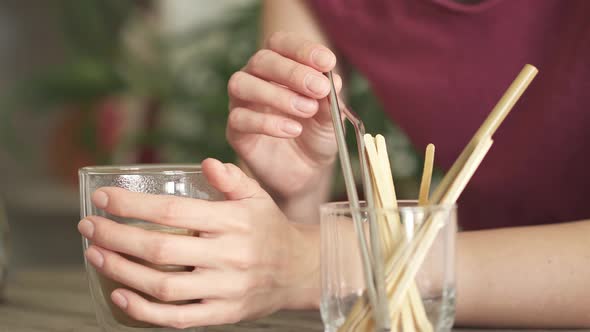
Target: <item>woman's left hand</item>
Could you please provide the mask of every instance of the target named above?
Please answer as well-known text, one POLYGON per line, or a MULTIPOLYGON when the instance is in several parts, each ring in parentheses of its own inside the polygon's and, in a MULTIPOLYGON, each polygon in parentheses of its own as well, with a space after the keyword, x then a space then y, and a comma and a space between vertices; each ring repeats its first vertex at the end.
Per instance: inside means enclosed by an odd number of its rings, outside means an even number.
POLYGON ((130 289, 117 289, 110 295, 112 301, 133 318, 158 325, 180 328, 233 323, 241 320, 257 318, 283 308, 303 308, 317 305, 319 282, 319 243, 316 226, 298 226, 289 222, 267 193, 253 180, 249 178, 235 165, 222 163, 212 158, 203 162, 203 172, 212 186, 225 194, 227 200, 217 202, 171 196, 162 196, 134 193, 118 188, 101 188, 92 195, 94 205, 113 215, 138 219, 199 232, 199 237, 175 235, 149 231, 115 222, 98 216, 90 216, 80 222, 77 229, 93 243, 85 253, 87 260, 101 273, 134 289, 166 302, 189 300, 202 300, 197 303, 178 305, 150 302, 130 289), (155 264, 190 266, 196 268, 191 272, 162 272, 128 260, 122 254, 134 256, 155 264))

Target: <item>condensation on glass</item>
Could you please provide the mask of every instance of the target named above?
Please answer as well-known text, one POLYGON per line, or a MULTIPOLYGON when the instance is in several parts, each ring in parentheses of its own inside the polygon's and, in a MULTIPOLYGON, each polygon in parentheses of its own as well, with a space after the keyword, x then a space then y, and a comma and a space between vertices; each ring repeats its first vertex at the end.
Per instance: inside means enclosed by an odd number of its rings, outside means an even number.
MULTIPOLYGON (((153 231, 185 236, 196 236, 197 234, 191 230, 182 229, 155 224, 147 221, 115 216, 95 207, 90 200, 93 192, 102 187, 117 187, 126 189, 130 191, 158 195, 171 195, 190 198, 208 200, 223 200, 223 195, 210 186, 198 165, 131 165, 115 167, 106 166, 81 168, 79 172, 81 219, 91 215, 101 216, 125 224, 153 231)), ((86 268, 92 297, 98 323, 102 330, 106 332, 166 332, 177 331, 176 329, 159 327, 132 319, 112 303, 109 295, 116 289, 125 286, 98 273, 87 261, 86 268)), ((126 255, 126 258, 136 262, 164 272, 193 271, 194 267, 166 265, 156 265, 126 255)), ((83 249, 87 249, 91 243, 88 239, 83 238, 83 249)), ((199 302, 195 300, 170 303, 176 305, 199 302)), ((159 301, 143 294, 149 301, 159 301)), ((203 329, 184 329, 193 332, 200 331, 203 329)))

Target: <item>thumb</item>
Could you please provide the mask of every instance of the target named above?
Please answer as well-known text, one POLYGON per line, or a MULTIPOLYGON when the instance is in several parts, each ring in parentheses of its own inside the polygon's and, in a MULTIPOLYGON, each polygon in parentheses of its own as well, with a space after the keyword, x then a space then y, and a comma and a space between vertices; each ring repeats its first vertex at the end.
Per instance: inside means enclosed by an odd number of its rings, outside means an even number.
POLYGON ((238 200, 257 197, 268 197, 268 195, 259 185, 255 180, 247 176, 240 168, 233 164, 229 163, 224 164, 218 160, 212 158, 208 158, 202 162, 202 170, 209 183, 216 189, 224 194, 226 199, 231 200, 238 200))

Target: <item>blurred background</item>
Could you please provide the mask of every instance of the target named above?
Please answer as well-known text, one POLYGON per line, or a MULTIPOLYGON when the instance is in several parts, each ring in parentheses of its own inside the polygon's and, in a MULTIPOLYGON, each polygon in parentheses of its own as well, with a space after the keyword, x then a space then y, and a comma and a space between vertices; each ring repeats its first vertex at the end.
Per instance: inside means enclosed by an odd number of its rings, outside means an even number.
MULTIPOLYGON (((243 66, 256 49, 259 11, 259 1, 233 0, 61 0, 57 1, 3 0, 0 5, 0 173, 0 219, 5 215, 11 230, 11 267, 18 269, 32 266, 81 264, 82 260, 81 243, 76 227, 79 217, 77 168, 97 164, 198 162, 209 155, 228 162, 236 159, 224 138, 227 110, 226 83, 231 74, 243 66)), ((415 198, 422 159, 395 125, 385 118, 362 75, 353 71, 347 84, 349 103, 363 118, 369 132, 386 134, 400 198, 415 198)), ((343 198, 343 186, 339 176, 334 187, 334 198, 343 198)))

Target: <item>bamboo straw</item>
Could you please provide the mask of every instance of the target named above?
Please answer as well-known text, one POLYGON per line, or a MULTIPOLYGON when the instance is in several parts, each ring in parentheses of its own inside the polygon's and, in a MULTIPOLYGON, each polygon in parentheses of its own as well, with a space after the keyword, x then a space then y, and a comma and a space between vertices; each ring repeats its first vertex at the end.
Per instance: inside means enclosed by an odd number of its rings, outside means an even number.
MULTIPOLYGON (((393 260, 396 264, 393 271, 387 275, 387 289, 390 300, 390 311, 398 311, 409 286, 409 283, 413 280, 427 253, 436 237, 440 228, 445 225, 440 220, 440 214, 436 214, 427 220, 416 237, 411 243, 398 260, 393 260)), ((487 138, 478 145, 471 156, 467 160, 464 166, 459 173, 456 180, 451 185, 449 190, 438 204, 445 206, 454 204, 481 162, 491 147, 493 141, 491 138, 487 138)))
POLYGON ((432 196, 434 201, 438 201, 442 199, 442 195, 447 191, 451 183, 457 176, 458 172, 480 140, 486 137, 492 137, 497 129, 512 109, 516 103, 538 73, 538 69, 530 64, 526 64, 516 78, 509 87, 492 110, 489 115, 470 141, 466 146, 456 161, 436 189, 432 196))
POLYGON ((425 206, 428 202, 428 198, 430 190, 433 168, 434 156, 435 150, 435 146, 429 143, 426 149, 424 166, 421 181, 419 193, 419 197, 418 204, 421 206, 425 206))
MULTIPOLYGON (((403 307, 408 309, 401 312, 403 331, 412 331, 416 329, 413 327, 415 322, 418 331, 427 332, 432 331, 432 326, 427 317, 420 294, 416 285, 412 283, 407 300, 409 303, 403 307)), ((384 181, 388 186, 385 190, 393 195, 387 202, 391 202, 391 206, 383 206, 386 208, 394 209, 398 207, 391 167, 386 145, 385 139, 383 135, 377 134, 375 139, 379 159, 384 181)), ((403 237, 399 217, 397 213, 390 214, 398 229, 394 231, 397 236, 396 247, 399 248, 403 237)), ((429 165, 425 170, 425 174, 429 168, 431 173, 426 176, 429 188, 432 171, 432 160, 429 165)), ((430 157, 433 158, 434 146, 431 146, 432 153, 430 157)), ((394 253, 391 251, 389 257, 394 253)), ((394 312, 392 316, 396 316, 394 312)))
MULTIPOLYGON (((367 134, 364 138, 367 155, 376 192, 374 195, 376 207, 382 207, 386 209, 392 209, 397 208, 397 202, 394 184, 385 141, 383 135, 377 135, 376 139, 367 134)), ((392 312, 392 331, 397 330, 397 322, 401 321, 403 331, 419 331, 428 332, 432 331, 432 327, 427 318, 417 287, 412 283, 410 293, 401 310, 400 315, 392 312)), ((394 213, 379 214, 381 238, 386 260, 390 257, 399 246, 402 240, 402 230, 398 215, 394 213)), ((366 319, 367 310, 360 300, 353 308, 346 322, 341 329, 347 331, 367 330, 372 327, 371 319, 366 319)))
MULTIPOLYGON (((365 145, 367 159, 375 191, 378 193, 374 197, 376 208, 378 206, 377 202, 379 202, 379 206, 386 207, 391 200, 395 195, 392 191, 389 191, 385 188, 393 189, 393 182, 383 181, 383 177, 384 171, 381 167, 380 161, 374 137, 366 133, 363 138, 365 145)), ((395 241, 392 235, 397 233, 393 232, 393 234, 389 228, 389 221, 384 222, 379 222, 379 230, 381 242, 381 246, 385 257, 395 250, 395 241)), ((383 288, 384 295, 386 287, 384 283, 383 288)), ((384 308, 388 307, 388 303, 384 303, 384 308)), ((385 275, 384 271, 382 271, 383 279, 385 275)), ((391 224, 395 226, 395 220, 391 224)))
MULTIPOLYGON (((377 195, 374 195, 376 207, 379 202, 380 207, 384 208, 388 208, 395 196, 392 182, 384 181, 384 170, 379 162, 380 157, 377 149, 375 139, 369 133, 364 136, 365 145, 375 191, 377 195)), ((380 235, 384 257, 387 258, 395 249, 395 243, 397 240, 397 235, 398 223, 393 222, 389 223, 389 219, 385 222, 379 222, 380 235)), ((389 215, 385 216, 379 214, 380 217, 385 217, 391 219, 389 215)))
MULTIPOLYGON (((433 328, 426 315, 420 295, 416 285, 412 282, 400 310, 391 312, 392 327, 397 328, 398 322, 401 322, 403 331, 414 331, 431 332, 433 328)), ((397 208, 397 200, 392 200, 391 197, 395 197, 395 192, 390 188, 394 188, 390 170, 389 160, 383 136, 377 135, 376 139, 378 156, 375 156, 372 146, 372 141, 370 135, 365 135, 365 141, 372 170, 374 174, 382 174, 382 176, 375 176, 375 179, 382 179, 376 182, 374 186, 380 189, 386 188, 387 190, 381 190, 378 197, 385 197, 385 202, 390 202, 390 206, 383 206, 386 208, 397 208), (391 186, 387 186, 390 182, 391 178, 391 186), (379 162, 373 161, 378 158, 379 162)), ((368 312, 360 310, 358 311, 353 310, 350 316, 356 329, 348 329, 364 331, 370 330, 371 326, 368 312), (352 319, 355 311, 357 315, 362 316, 359 323, 359 318, 352 319)), ((426 189, 431 181, 434 152, 434 146, 430 144, 427 150, 421 187, 426 189)), ((395 216, 395 223, 390 225, 397 227, 392 233, 398 235, 397 239, 401 242, 401 224, 400 226, 398 215, 394 214, 385 214, 388 219, 395 216)), ((428 190, 422 190, 421 201, 427 201, 428 197, 428 190)), ((385 257, 391 257, 391 254, 385 257)), ((385 252, 389 254, 393 252, 385 252)))
MULTIPOLYGON (((505 93, 457 159, 445 176, 434 193, 431 200, 433 204, 450 205, 454 204, 493 144, 492 136, 536 75, 538 70, 530 65, 526 65, 505 93)), ((392 322, 397 326, 398 313, 413 280, 426 255, 443 224, 439 214, 429 216, 408 247, 404 250, 397 250, 387 263, 387 290, 390 300, 390 305, 389 309, 393 317, 392 322)), ((369 316, 370 309, 365 306, 359 307, 355 306, 344 325, 344 331, 368 331, 372 326, 369 316)))
MULTIPOLYGON (((428 204, 430 188, 432 176, 435 152, 435 146, 432 144, 428 144, 426 149, 422 177, 420 185, 419 197, 418 202, 419 206, 425 206, 428 204)), ((419 327, 420 331, 427 332, 432 332, 433 330, 431 323, 429 322, 419 293, 417 287, 411 286, 409 291, 412 308, 415 316, 423 316, 421 317, 415 317, 419 327)))
MULTIPOLYGON (((376 146, 377 158, 372 166, 378 170, 379 174, 375 179, 379 183, 384 184, 381 189, 386 195, 383 201, 383 207, 389 209, 394 209, 398 207, 393 178, 388 154, 385 139, 382 135, 377 135, 374 141, 376 146)), ((396 236, 395 242, 391 244, 392 250, 388 251, 388 256, 391 256, 394 252, 393 248, 398 248, 402 238, 401 227, 398 215, 395 213, 385 213, 386 215, 392 217, 391 223, 387 219, 387 228, 395 227, 397 229, 389 229, 390 233, 392 230, 396 236)), ((406 303, 401 310, 401 319, 402 329, 405 331, 416 329, 414 324, 413 315, 410 305, 409 299, 405 299, 406 303)))

